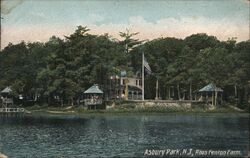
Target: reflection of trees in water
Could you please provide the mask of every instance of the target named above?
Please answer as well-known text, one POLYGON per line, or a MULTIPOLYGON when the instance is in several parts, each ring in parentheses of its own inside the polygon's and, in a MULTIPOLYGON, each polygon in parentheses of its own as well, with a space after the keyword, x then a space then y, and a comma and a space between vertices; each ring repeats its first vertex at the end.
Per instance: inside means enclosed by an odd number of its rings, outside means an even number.
POLYGON ((94 149, 99 148, 97 147, 102 147, 103 152, 107 151, 114 150, 115 153, 120 154, 124 152, 124 154, 126 154, 130 153, 140 146, 142 144, 145 142, 145 131, 144 124, 140 117, 128 116, 109 116, 105 117, 100 117, 93 119, 92 118, 88 124, 88 132, 92 134, 88 137, 89 141, 89 145, 94 149))
POLYGON ((32 153, 40 156, 48 154, 55 155, 61 154, 68 155, 71 153, 85 157, 91 157, 87 155, 95 153, 98 156, 116 156, 118 155, 131 157, 136 155, 140 156, 144 153, 145 149, 163 149, 170 148, 174 149, 178 148, 182 149, 186 148, 209 149, 247 149, 248 139, 248 126, 249 121, 247 117, 232 116, 214 115, 205 116, 203 115, 177 115, 167 114, 169 115, 154 116, 152 115, 148 116, 142 115, 135 116, 131 115, 109 116, 96 116, 85 118, 72 118, 68 117, 58 118, 22 118, 16 119, 9 118, 9 122, 0 120, 1 127, 0 130, 1 141, 4 145, 2 147, 6 154, 15 158, 15 152, 20 151, 20 144, 22 144, 22 151, 32 153), (45 153, 40 149, 47 149, 45 153))

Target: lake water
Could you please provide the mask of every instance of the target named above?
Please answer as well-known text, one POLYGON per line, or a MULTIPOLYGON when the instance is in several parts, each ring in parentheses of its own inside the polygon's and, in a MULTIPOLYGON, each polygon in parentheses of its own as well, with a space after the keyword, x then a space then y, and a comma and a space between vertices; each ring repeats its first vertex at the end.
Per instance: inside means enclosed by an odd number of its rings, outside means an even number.
MULTIPOLYGON (((134 115, 121 115, 111 116, 107 115, 89 116, 73 116, 47 115, 33 116, 11 117, 0 117, 0 151, 12 158, 26 157, 24 158, 42 157, 138 157, 148 156, 152 152, 160 149, 164 151, 167 156, 167 151, 172 151, 178 148, 182 153, 186 148, 188 152, 192 149, 193 156, 197 156, 196 151, 207 152, 227 151, 229 150, 234 152, 235 156, 247 155, 249 147, 249 117, 245 115, 217 114, 184 114, 148 115, 134 115)), ((203 153, 197 153, 201 156, 203 153)))

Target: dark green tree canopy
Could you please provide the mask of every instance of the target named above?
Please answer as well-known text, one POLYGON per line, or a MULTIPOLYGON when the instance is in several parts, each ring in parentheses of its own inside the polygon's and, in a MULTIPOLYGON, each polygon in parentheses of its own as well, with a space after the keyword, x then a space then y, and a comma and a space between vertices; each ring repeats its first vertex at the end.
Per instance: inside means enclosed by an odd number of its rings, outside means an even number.
POLYGON ((105 93, 112 75, 119 75, 121 71, 126 70, 127 74, 131 76, 137 72, 141 71, 142 52, 144 52, 153 72, 152 76, 146 76, 145 83, 146 98, 154 98, 155 94, 153 90, 155 87, 156 77, 159 81, 160 91, 164 100, 168 95, 166 91, 170 88, 174 89, 173 93, 181 94, 191 88, 196 90, 209 83, 213 83, 222 88, 228 89, 226 95, 233 94, 234 89, 230 87, 237 87, 241 98, 248 93, 245 89, 250 80, 250 41, 244 41, 237 43, 235 38, 230 38, 226 41, 220 41, 214 36, 209 36, 203 33, 196 34, 189 36, 184 39, 170 38, 160 38, 149 41, 140 41, 134 37, 139 33, 132 33, 128 30, 119 33, 121 37, 121 41, 116 40, 107 34, 101 35, 93 35, 88 33, 90 29, 82 26, 78 26, 74 33, 68 36, 63 39, 53 36, 45 43, 38 42, 28 43, 22 42, 18 44, 10 44, 0 51, 0 89, 11 86, 15 96, 21 94, 27 99, 41 97, 40 102, 52 102, 48 104, 53 104, 57 101, 62 105, 69 102, 77 100, 82 92, 95 83, 99 84, 105 93))

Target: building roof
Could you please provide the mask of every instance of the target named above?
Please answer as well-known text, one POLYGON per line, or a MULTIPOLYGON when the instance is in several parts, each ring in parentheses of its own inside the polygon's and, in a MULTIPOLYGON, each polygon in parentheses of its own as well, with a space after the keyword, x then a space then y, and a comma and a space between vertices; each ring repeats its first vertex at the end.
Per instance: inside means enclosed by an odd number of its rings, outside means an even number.
POLYGON ((100 87, 96 84, 95 84, 92 86, 83 93, 86 94, 103 94, 103 91, 98 88, 100 87))
POLYGON ((10 87, 9 86, 7 87, 0 92, 2 93, 11 93, 12 91, 10 87))
POLYGON ((219 92, 223 92, 223 90, 222 89, 215 86, 215 85, 211 83, 199 90, 199 92, 214 92, 216 91, 219 92))
POLYGON ((141 91, 143 89, 141 87, 129 84, 128 83, 128 87, 133 90, 137 90, 141 91))

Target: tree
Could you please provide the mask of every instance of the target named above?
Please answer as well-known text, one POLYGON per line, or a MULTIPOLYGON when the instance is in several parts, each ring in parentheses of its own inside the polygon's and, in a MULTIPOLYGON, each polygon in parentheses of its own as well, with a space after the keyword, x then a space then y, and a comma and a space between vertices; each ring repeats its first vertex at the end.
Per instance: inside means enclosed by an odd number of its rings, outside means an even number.
POLYGON ((160 38, 145 42, 139 40, 134 38, 138 33, 130 33, 129 30, 120 33, 122 41, 115 40, 107 34, 101 35, 93 35, 88 33, 88 27, 78 26, 75 32, 63 39, 53 36, 47 42, 43 43, 38 42, 28 43, 22 42, 18 44, 10 44, 3 49, 0 53, 0 88, 2 89, 8 86, 12 86, 13 92, 16 97, 21 94, 24 98, 24 102, 21 104, 28 105, 32 100, 32 104, 36 103, 40 104, 47 103, 50 105, 61 104, 59 105, 69 104, 73 105, 79 103, 79 99, 83 91, 95 83, 99 84, 106 95, 111 75, 120 75, 121 70, 125 70, 129 76, 131 76, 141 71, 141 59, 143 51, 152 70, 153 74, 145 77, 145 83, 146 98, 155 98, 155 87, 156 79, 159 80, 161 98, 171 99, 193 99, 193 90, 197 90, 203 86, 211 82, 224 89, 224 99, 232 103, 231 96, 236 96, 237 105, 242 108, 246 107, 249 94, 250 66, 250 55, 249 51, 250 45, 249 41, 236 42, 236 38, 230 38, 226 41, 219 41, 216 37, 207 35, 203 33, 189 36, 184 39, 169 38, 160 38))
POLYGON ((120 44, 125 47, 124 49, 125 53, 129 53, 131 51, 137 46, 143 42, 138 40, 140 39, 136 39, 132 37, 137 36, 135 35, 139 34, 139 32, 133 33, 129 33, 131 32, 127 29, 126 28, 126 32, 119 32, 120 37, 124 38, 122 39, 124 40, 120 41, 120 44))

